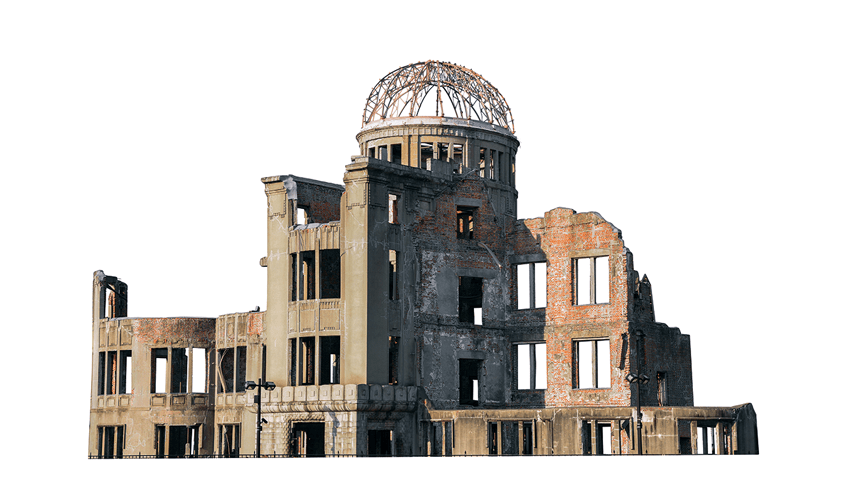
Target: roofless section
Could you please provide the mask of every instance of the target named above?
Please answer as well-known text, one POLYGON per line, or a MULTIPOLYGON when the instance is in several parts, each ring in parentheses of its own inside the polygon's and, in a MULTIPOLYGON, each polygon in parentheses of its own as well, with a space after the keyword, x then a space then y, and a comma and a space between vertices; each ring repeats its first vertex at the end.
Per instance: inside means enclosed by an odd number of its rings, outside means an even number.
POLYGON ((499 91, 484 78, 472 70, 452 63, 429 60, 415 63, 396 69, 382 78, 373 88, 365 105, 362 125, 390 118, 426 116, 453 117, 461 119, 475 120, 499 126, 515 133, 514 121, 508 104, 499 91), (432 102, 434 106, 434 113, 429 112, 432 102))

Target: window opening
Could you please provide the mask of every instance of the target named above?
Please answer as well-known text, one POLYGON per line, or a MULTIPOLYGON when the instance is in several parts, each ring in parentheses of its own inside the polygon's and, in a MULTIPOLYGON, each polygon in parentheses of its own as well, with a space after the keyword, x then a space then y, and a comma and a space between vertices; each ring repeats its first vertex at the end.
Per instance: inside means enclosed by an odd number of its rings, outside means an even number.
POLYGON ((151 393, 166 393, 166 374, 168 355, 168 348, 151 348, 151 393))
POLYGON ((518 264, 516 269, 517 291, 517 309, 541 308, 545 308, 547 304, 547 291, 546 287, 547 273, 547 262, 534 263, 518 264))
POLYGON ((187 384, 188 382, 187 372, 188 368, 188 357, 185 348, 171 348, 171 380, 170 393, 186 393, 188 388, 187 384))
POLYGON ((98 428, 98 457, 109 459, 123 457, 124 441, 124 426, 102 426, 98 428))
POLYGON ((490 158, 488 164, 488 171, 489 175, 488 176, 490 180, 496 180, 496 160, 497 162, 496 154, 496 150, 490 149, 490 158))
POLYGON ((369 430, 367 433, 367 450, 369 456, 392 456, 392 444, 393 440, 392 435, 392 430, 369 430))
POLYGON ((389 268, 388 266, 389 273, 388 300, 394 300, 399 299, 398 292, 398 252, 394 250, 389 250, 389 268))
POLYGON ((389 336, 389 354, 388 358, 389 366, 389 383, 387 384, 394 385, 399 384, 399 337, 389 336))
POLYGON ((192 393, 207 393, 207 376, 206 378, 207 370, 206 349, 202 348, 192 348, 191 354, 192 356, 192 393))
POLYGON ((612 454, 612 432, 610 423, 602 424, 597 423, 597 429, 596 433, 597 447, 596 454, 607 455, 612 454))
POLYGON ((320 352, 321 356, 320 375, 320 384, 339 384, 339 368, 340 346, 340 336, 324 336, 320 338, 320 352))
POLYGON ((116 394, 116 378, 115 374, 117 369, 117 351, 108 351, 107 354, 106 379, 106 395, 112 395, 116 394))
POLYGON ((290 339, 289 344, 289 350, 290 372, 290 386, 297 386, 297 339, 290 339))
POLYGON ((659 406, 668 406, 667 396, 667 392, 666 373, 662 372, 657 372, 657 393, 659 406))
POLYGON ((236 370, 235 391, 240 392, 244 392, 245 388, 247 360, 247 346, 238 346, 236 349, 236 370))
POLYGON ((499 424, 496 422, 488 422, 488 446, 490 455, 498 455, 499 453, 498 443, 499 439, 499 432, 498 428, 499 424))
POLYGON ((132 393, 132 350, 121 350, 119 360, 119 373, 118 394, 125 394, 132 393))
POLYGON ((99 352, 98 357, 98 374, 97 395, 104 395, 105 387, 105 381, 106 359, 106 352, 99 352))
POLYGON ((479 148, 479 177, 484 178, 486 174, 486 148, 479 148))
POLYGON ((574 284, 576 305, 597 304, 609 303, 609 263, 608 256, 601 257, 580 258, 574 260, 575 271, 574 284))
POLYGON ((402 144, 391 144, 390 147, 390 159, 392 163, 398 164, 402 164, 402 144))
POLYGON ((219 427, 219 454, 228 457, 234 457, 239 455, 240 441, 240 424, 221 424, 219 427))
POLYGON ((438 143, 439 160, 445 161, 449 161, 449 151, 450 143, 438 143))
POLYGON ((398 206, 400 198, 400 196, 395 194, 388 194, 388 222, 392 224, 398 224, 399 222, 398 206))
POLYGON ((476 208, 471 207, 457 206, 457 238, 470 240, 474 239, 474 213, 476 208))
POLYGON ((296 422, 292 424, 292 429, 290 443, 290 454, 303 457, 309 457, 324 456, 324 423, 304 422, 296 422))
POLYGON ((533 426, 533 422, 529 421, 522 421, 521 446, 521 455, 533 455, 533 450, 536 446, 536 440, 533 426))
POLYGON ((431 170, 431 160, 434 154, 433 147, 433 143, 420 142, 420 154, 419 167, 427 170, 431 170))
POLYGON ((517 352, 517 373, 516 377, 518 390, 536 390, 546 389, 547 376, 546 355, 546 343, 527 343, 525 344, 516 344, 517 352))
POLYGON ((481 361, 474 359, 459 359, 459 401, 460 405, 464 405, 479 406, 479 391, 480 387, 479 380, 479 374, 481 361))
POLYGON ((298 206, 296 210, 296 225, 306 225, 308 221, 307 210, 305 207, 298 206))
POLYGON ((339 249, 325 249, 320 251, 320 294, 322 299, 333 299, 340 298, 341 266, 340 254, 339 249))
POLYGON ((300 339, 301 348, 300 355, 301 368, 300 375, 300 385, 311 385, 315 383, 315 371, 314 367, 315 351, 315 337, 304 337, 300 339))
POLYGON ((574 341, 573 350, 575 356, 574 367, 574 381, 577 389, 592 388, 610 388, 610 344, 609 340, 590 340, 574 341))
POLYGON ((222 393, 233 393, 234 365, 234 358, 233 349, 219 349, 218 354, 217 371, 218 377, 217 392, 222 393))
POLYGON ((458 300, 459 308, 459 322, 472 323, 476 325, 483 325, 483 320, 481 313, 483 298, 483 279, 478 277, 471 277, 459 276, 458 300))
POLYGON ((452 144, 452 159, 457 165, 454 166, 455 172, 459 172, 458 171, 459 166, 463 163, 463 144, 452 144))

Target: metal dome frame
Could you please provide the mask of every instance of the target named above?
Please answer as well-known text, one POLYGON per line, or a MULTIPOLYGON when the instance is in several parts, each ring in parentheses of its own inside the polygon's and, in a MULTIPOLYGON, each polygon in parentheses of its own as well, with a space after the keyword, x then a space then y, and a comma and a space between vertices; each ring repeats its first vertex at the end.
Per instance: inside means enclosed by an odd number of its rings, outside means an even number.
POLYGON ((418 62, 401 67, 384 76, 373 88, 366 102, 363 115, 362 126, 380 120, 390 118, 419 116, 422 105, 430 91, 436 87, 436 116, 446 117, 443 105, 443 93, 454 111, 454 117, 462 119, 474 119, 503 127, 515 133, 514 121, 508 104, 499 91, 485 79, 472 70, 452 63, 429 60, 424 62, 418 62))

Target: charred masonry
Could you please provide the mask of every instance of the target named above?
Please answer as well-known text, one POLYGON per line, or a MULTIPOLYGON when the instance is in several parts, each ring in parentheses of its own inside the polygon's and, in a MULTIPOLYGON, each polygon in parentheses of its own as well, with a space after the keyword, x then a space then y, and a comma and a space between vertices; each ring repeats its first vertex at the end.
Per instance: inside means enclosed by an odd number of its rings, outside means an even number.
POLYGON ((230 314, 212 318, 128 318, 128 284, 97 270, 93 284, 93 330, 89 454, 94 457, 242 455, 255 453, 256 391, 245 389, 245 381, 274 381, 275 390, 262 390, 262 455, 361 455, 636 454, 640 445, 646 454, 758 454, 756 414, 750 404, 728 407, 693 407, 690 337, 655 320, 650 281, 639 274, 617 228, 597 214, 556 208, 535 219, 517 219, 516 158, 518 144, 509 107, 497 90, 472 70, 448 63, 426 62, 403 67, 382 78, 368 98, 358 139, 359 153, 345 169, 344 186, 287 175, 262 178, 268 200, 268 253, 259 264, 267 269, 268 310, 230 314), (642 437, 638 445, 638 388, 641 405, 642 437), (437 106, 436 116, 420 116, 420 108, 437 106), (628 374, 643 374, 646 384, 628 382, 628 374))

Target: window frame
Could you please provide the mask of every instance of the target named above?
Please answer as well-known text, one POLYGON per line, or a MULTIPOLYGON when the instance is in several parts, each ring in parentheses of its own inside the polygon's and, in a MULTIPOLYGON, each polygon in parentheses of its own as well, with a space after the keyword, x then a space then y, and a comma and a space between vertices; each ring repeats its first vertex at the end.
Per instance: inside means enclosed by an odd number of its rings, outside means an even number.
POLYGON ((598 305, 611 303, 611 255, 595 255, 597 256, 575 257, 572 260, 572 282, 573 306, 579 306, 598 305), (582 260, 589 260, 589 282, 586 286, 589 292, 587 303, 581 300, 583 288, 581 284, 586 278, 580 277, 579 271, 582 260), (607 275, 601 277, 598 273, 597 260, 602 258, 606 259, 607 265, 607 275), (605 301, 599 301, 600 296, 599 284, 605 284, 605 289, 607 297, 605 301))
POLYGON ((612 389, 611 383, 612 372, 610 364, 611 360, 611 342, 609 337, 598 337, 594 338, 581 338, 572 340, 572 374, 573 390, 591 390, 612 389), (581 381, 580 363, 581 363, 579 344, 584 342, 591 343, 591 359, 590 364, 592 371, 591 378, 591 386, 582 386, 581 381), (608 364, 607 371, 608 373, 607 386, 600 386, 599 367, 599 342, 606 342, 608 346, 608 364))

